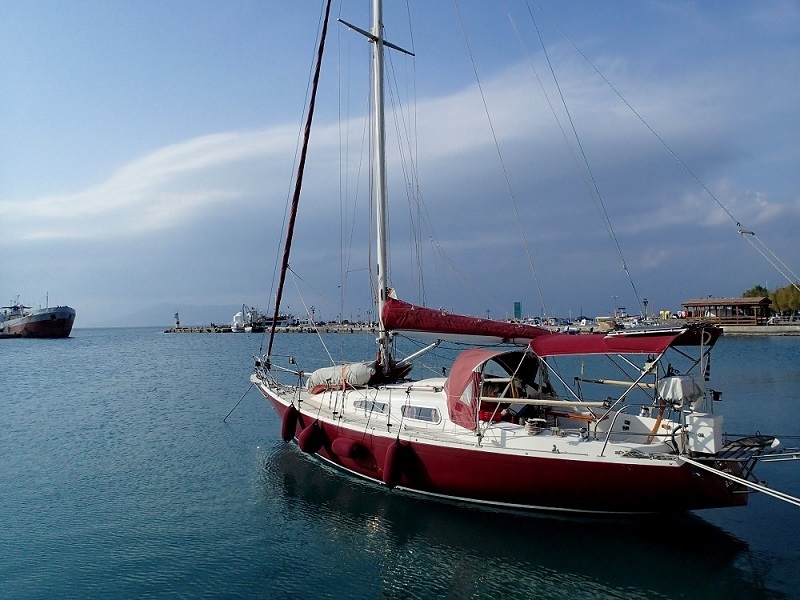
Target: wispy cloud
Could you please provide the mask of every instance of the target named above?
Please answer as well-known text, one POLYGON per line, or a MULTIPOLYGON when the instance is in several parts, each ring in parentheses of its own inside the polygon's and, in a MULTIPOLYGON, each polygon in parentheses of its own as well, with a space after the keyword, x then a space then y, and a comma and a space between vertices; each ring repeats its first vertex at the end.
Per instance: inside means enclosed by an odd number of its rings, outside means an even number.
POLYGON ((106 180, 80 192, 29 199, 0 201, 0 216, 6 227, 5 242, 61 239, 100 239, 167 229, 181 225, 197 211, 236 201, 252 193, 253 173, 263 174, 266 165, 277 156, 284 156, 292 149, 296 135, 288 127, 269 130, 230 132, 208 135, 165 147, 121 167, 106 180), (250 173, 242 169, 242 165, 250 165, 250 173), (231 172, 242 178, 231 177, 231 172))
MULTIPOLYGON (((226 132, 207 135, 164 147, 122 166, 107 179, 83 191, 37 198, 0 201, 0 215, 7 233, 4 242, 64 239, 96 239, 143 234, 183 226, 195 215, 210 210, 243 210, 252 199, 267 192, 285 197, 291 163, 297 143, 296 127, 282 126, 263 130, 226 132)), ((533 74, 526 65, 515 65, 484 83, 484 91, 491 102, 488 116, 476 85, 447 96, 430 98, 418 105, 419 153, 437 164, 436 180, 460 179, 474 171, 468 165, 497 165, 495 137, 507 168, 525 173, 526 186, 532 177, 551 178, 554 161, 568 157, 561 134, 544 102, 534 108, 523 100, 541 96, 533 74), (477 127, 474 133, 464 133, 466 123, 477 127)), ((571 64, 562 77, 562 91, 571 103, 572 116, 581 127, 582 142, 601 169, 612 163, 616 178, 623 175, 625 161, 614 163, 614 150, 636 159, 629 168, 646 170, 645 160, 663 160, 667 153, 634 116, 622 110, 622 104, 612 91, 588 84, 571 64)), ((688 151, 706 152, 701 145, 740 126, 733 116, 736 106, 724 106, 723 98, 735 97, 731 81, 701 88, 691 76, 678 87, 674 82, 652 81, 621 86, 644 91, 630 101, 652 122, 669 129, 664 136, 679 146, 702 130, 700 145, 688 151), (699 107, 677 123, 674 118, 675 106, 692 105, 699 107)), ((714 225, 720 221, 714 201, 699 191, 695 194, 684 193, 669 209, 654 208, 644 228, 667 227, 686 220, 714 225)), ((347 130, 362 136, 363 122, 340 128, 334 123, 315 125, 314 153, 326 166, 309 170, 309 189, 331 189, 318 180, 336 168, 340 131, 347 130)), ((742 192, 733 192, 731 182, 720 189, 722 201, 743 202, 745 216, 763 221, 779 217, 788 208, 770 201, 762 192, 749 192, 755 200, 739 201, 742 192)), ((551 89, 551 96, 567 135, 571 136, 568 122, 551 89)), ((623 65, 607 65, 609 69, 620 69, 610 77, 625 79, 623 65)), ((350 145, 360 151, 363 145, 356 140, 350 145)))
MULTIPOLYGON (((177 285, 208 297, 206 271, 224 273, 226 284, 217 276, 216 285, 240 291, 242 281, 252 281, 253 265, 241 259, 277 239, 297 145, 297 126, 215 133, 160 148, 119 168, 105 180, 81 191, 43 197, 0 201, 0 218, 5 230, 0 244, 28 249, 56 247, 52 241, 74 240, 75 266, 91 273, 84 280, 115 268, 99 265, 85 254, 115 252, 115 265, 150 260, 142 269, 153 282, 145 297, 175 297, 177 285), (241 215, 248 223, 237 225, 231 214, 241 215), (226 228, 215 227, 223 214, 226 228), (181 280, 170 279, 179 268, 181 280)), ((403 143, 419 152, 421 185, 436 239, 458 269, 481 263, 485 287, 507 289, 509 280, 517 282, 516 298, 531 292, 522 247, 500 169, 494 133, 537 265, 555 269, 551 278, 566 277, 560 265, 573 261, 589 266, 598 286, 609 286, 609 274, 619 263, 589 197, 588 193, 546 103, 530 104, 541 92, 527 65, 514 65, 483 82, 490 113, 487 118, 478 88, 471 85, 447 96, 429 97, 417 103, 415 117, 417 140, 403 143), (499 265, 490 256, 519 257, 499 265)), ((567 63, 559 79, 595 175, 632 270, 657 272, 686 253, 686 239, 706 241, 718 232, 728 239, 734 222, 607 87, 587 83, 575 64, 567 63)), ((757 179, 742 181, 736 168, 755 150, 736 145, 769 108, 760 104, 741 110, 752 94, 733 78, 710 78, 686 72, 680 80, 634 78, 620 61, 611 61, 603 68, 621 89, 638 90, 628 99, 744 226, 765 230, 800 217, 800 199, 784 199, 771 187, 759 188, 757 179)), ((357 155, 366 150, 363 117, 347 124, 318 121, 314 127, 303 205, 304 238, 296 243, 292 266, 308 280, 325 281, 336 276, 335 259, 321 260, 320 240, 327 240, 324 251, 333 253, 337 244, 339 146, 344 145, 357 155), (350 131, 350 142, 340 137, 350 131)), ((399 204, 406 200, 396 151, 391 153, 392 195, 399 204)), ((349 158, 349 171, 367 180, 365 162, 360 155, 349 158)), ((395 228, 392 239, 401 244, 412 237, 395 228)), ((552 96, 568 137, 571 127, 552 96)), ((389 123, 411 124, 412 118, 390 118, 389 123)), ((437 302, 455 302, 445 289, 437 302)), ((646 281, 650 294, 656 294, 655 283, 646 281)), ((568 288, 558 280, 550 288, 568 288)), ((413 211, 400 210, 400 221, 413 211)), ((352 193, 356 183, 344 185, 352 193)))

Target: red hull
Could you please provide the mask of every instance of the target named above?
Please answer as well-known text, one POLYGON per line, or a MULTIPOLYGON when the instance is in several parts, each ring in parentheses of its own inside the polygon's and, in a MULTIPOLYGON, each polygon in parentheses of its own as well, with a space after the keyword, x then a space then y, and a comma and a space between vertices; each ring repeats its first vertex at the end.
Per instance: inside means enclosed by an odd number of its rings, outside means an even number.
MULTIPOLYGON (((721 478, 699 471, 688 465, 676 466, 657 461, 636 464, 536 457, 448 447, 404 439, 398 464, 387 465, 387 456, 395 438, 373 436, 320 422, 325 435, 316 453, 322 458, 350 472, 384 484, 388 469, 397 472, 390 487, 395 483, 402 489, 453 501, 475 503, 514 509, 612 513, 678 512, 706 508, 739 506, 747 504, 747 494, 732 492, 721 478), (346 455, 337 454, 333 449, 348 448, 346 455)), ((295 433, 296 439, 315 419, 301 413, 297 418, 295 433)), ((279 417, 288 409, 283 404, 269 397, 279 417)))

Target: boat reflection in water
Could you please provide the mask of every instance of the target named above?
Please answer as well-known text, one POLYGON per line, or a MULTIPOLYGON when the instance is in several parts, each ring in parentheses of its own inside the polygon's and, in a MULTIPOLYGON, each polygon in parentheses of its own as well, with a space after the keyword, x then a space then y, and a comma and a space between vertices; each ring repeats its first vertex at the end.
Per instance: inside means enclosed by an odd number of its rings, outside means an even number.
POLYGON ((281 502, 281 536, 296 535, 298 539, 315 540, 315 549, 307 548, 308 556, 292 556, 290 541, 283 559, 288 562, 313 560, 313 576, 308 574, 309 565, 305 564, 303 577, 280 581, 284 592, 301 591, 311 578, 337 578, 330 587, 341 590, 346 578, 354 578, 363 597, 393 597, 399 593, 424 590, 429 597, 479 597, 490 589, 492 597, 627 598, 674 597, 679 592, 702 598, 741 598, 764 597, 764 574, 759 572, 759 561, 748 559, 749 545, 692 514, 640 518, 539 516, 481 510, 390 494, 354 478, 346 478, 286 446, 274 446, 263 458, 263 502, 281 502), (327 539, 336 552, 326 554, 327 539), (752 573, 739 564, 752 567, 752 573))

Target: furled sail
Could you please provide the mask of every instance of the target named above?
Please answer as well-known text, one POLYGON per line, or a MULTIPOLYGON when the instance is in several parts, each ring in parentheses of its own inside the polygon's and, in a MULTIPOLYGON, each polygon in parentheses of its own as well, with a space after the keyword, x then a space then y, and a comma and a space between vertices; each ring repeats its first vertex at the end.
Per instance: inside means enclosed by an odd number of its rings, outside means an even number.
POLYGON ((550 331, 544 328, 527 324, 506 322, 448 313, 440 310, 416 306, 389 296, 383 308, 382 317, 384 326, 387 330, 404 332, 413 335, 447 340, 485 342, 489 341, 525 344, 532 340, 541 336, 552 335, 550 331))
POLYGON ((530 347, 537 355, 542 357, 566 355, 615 354, 661 354, 679 338, 680 333, 668 332, 664 333, 652 333, 648 335, 608 335, 600 333, 581 335, 556 334, 546 339, 535 340, 530 343, 530 347))

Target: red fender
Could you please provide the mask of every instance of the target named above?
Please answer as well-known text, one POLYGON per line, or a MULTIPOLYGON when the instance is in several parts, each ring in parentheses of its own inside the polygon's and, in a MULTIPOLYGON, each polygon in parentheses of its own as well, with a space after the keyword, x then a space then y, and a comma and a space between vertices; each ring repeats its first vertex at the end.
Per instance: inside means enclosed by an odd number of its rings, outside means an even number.
POLYGON ((403 471, 403 445, 397 440, 389 446, 385 458, 383 473, 383 481, 388 488, 391 489, 397 486, 401 479, 403 471))
POLYGON ((294 439, 299 411, 292 405, 287 408, 283 415, 281 431, 281 437, 286 443, 294 439))
POLYGON ((298 437, 298 445, 302 451, 311 454, 318 452, 325 440, 325 433, 318 421, 316 421, 303 430, 298 437))
POLYGON ((331 448, 333 453, 341 457, 352 459, 362 456, 368 453, 367 448, 358 441, 344 437, 339 437, 333 441, 331 448))

